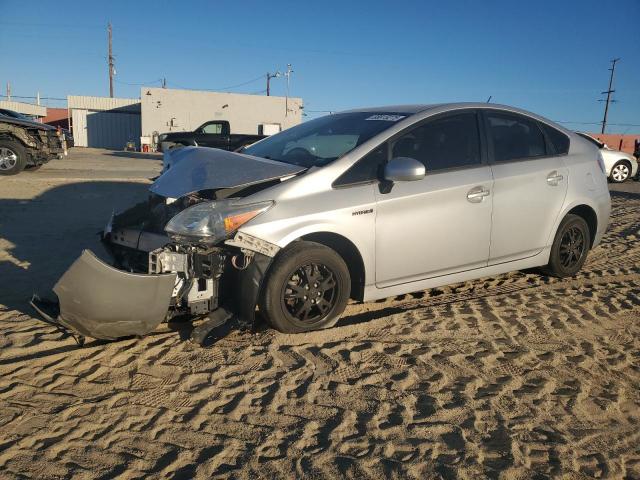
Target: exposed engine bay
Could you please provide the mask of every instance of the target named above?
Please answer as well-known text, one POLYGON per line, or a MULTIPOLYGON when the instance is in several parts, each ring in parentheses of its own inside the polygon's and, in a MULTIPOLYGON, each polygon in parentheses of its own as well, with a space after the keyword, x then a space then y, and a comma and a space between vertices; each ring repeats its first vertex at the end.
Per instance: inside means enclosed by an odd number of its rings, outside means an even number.
POLYGON ((216 311, 232 312, 244 326, 252 326, 262 278, 280 247, 237 231, 240 225, 270 206, 264 204, 243 205, 241 200, 258 191, 263 190, 304 170, 298 167, 230 152, 206 148, 186 147, 166 154, 179 153, 181 160, 160 176, 151 187, 148 199, 112 217, 102 233, 102 241, 114 260, 108 265, 86 249, 53 288, 58 300, 53 309, 35 296, 31 304, 47 319, 82 337, 88 336, 101 339, 114 339, 126 336, 148 334, 163 321, 178 317, 201 318, 208 315, 216 327, 222 315, 216 311), (207 234, 192 235, 189 230, 195 223, 207 234), (178 198, 166 196, 167 192, 177 195, 182 194, 178 198), (193 207, 207 210, 203 213, 195 211, 193 207), (232 171, 231 179, 225 175, 225 171, 232 171), (192 217, 197 214, 200 222, 194 222, 192 217), (259 168, 248 168, 256 164, 259 168))

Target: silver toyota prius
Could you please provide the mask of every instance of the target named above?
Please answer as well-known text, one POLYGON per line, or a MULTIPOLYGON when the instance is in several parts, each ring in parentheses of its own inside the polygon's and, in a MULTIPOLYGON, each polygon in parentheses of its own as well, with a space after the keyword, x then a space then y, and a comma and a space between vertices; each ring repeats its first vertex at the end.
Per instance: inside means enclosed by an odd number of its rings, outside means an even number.
POLYGON ((515 270, 541 266, 546 273, 561 277, 577 274, 591 249, 599 243, 609 222, 610 200, 602 157, 593 143, 540 116, 516 108, 491 104, 458 103, 454 104, 392 106, 351 110, 312 120, 262 140, 238 152, 188 146, 165 153, 165 171, 150 188, 149 199, 111 218, 103 238, 114 259, 109 264, 86 250, 53 287, 57 297, 56 321, 67 329, 100 339, 147 334, 164 320, 179 315, 218 320, 232 316, 251 323, 257 310, 278 331, 295 333, 334 326, 350 298, 363 302, 515 270))

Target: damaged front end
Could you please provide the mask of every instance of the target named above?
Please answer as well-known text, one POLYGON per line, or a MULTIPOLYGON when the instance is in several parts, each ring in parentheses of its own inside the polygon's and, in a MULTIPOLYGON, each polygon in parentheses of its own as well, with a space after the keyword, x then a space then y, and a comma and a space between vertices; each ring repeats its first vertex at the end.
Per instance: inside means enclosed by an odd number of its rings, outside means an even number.
MULTIPOLYGON (((219 150, 189 147, 192 153, 181 151, 181 158, 151 186, 148 200, 112 217, 101 237, 113 259, 113 265, 107 264, 88 251, 84 252, 54 286, 59 312, 47 315, 41 301, 34 299, 34 307, 51 320, 78 335, 110 340, 122 337, 149 334, 163 321, 176 317, 209 318, 204 324, 214 328, 230 316, 225 312, 233 312, 244 326, 252 326, 263 277, 278 250, 277 246, 238 231, 242 225, 269 208, 273 202, 248 203, 246 197, 303 171, 300 167, 219 150)), ((198 339, 202 339, 203 332, 202 328, 194 330, 198 339)))

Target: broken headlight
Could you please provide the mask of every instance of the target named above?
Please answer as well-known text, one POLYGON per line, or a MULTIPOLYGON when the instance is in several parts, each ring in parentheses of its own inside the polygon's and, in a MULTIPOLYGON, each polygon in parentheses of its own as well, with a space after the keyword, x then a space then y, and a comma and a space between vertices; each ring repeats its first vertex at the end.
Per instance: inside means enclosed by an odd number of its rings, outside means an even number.
POLYGON ((274 203, 270 201, 241 205, 234 199, 225 199, 223 200, 200 203, 186 209, 176 215, 167 223, 165 230, 169 236, 175 239, 187 238, 196 240, 197 242, 211 245, 230 237, 239 227, 269 209, 274 203))

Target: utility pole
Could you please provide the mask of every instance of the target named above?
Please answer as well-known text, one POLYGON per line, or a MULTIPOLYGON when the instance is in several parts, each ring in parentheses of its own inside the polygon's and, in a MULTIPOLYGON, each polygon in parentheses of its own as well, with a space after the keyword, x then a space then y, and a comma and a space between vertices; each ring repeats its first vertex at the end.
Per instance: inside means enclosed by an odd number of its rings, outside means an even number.
POLYGON ((277 78, 281 76, 281 74, 278 70, 275 74, 270 74, 270 72, 267 72, 266 77, 267 82, 266 85, 266 95, 270 97, 270 80, 273 78, 277 78))
POLYGON ((108 24, 108 57, 109 79, 109 85, 110 97, 113 98, 114 94, 113 86, 114 66, 114 58, 112 52, 112 27, 110 21, 108 24))
POLYGON ((611 60, 612 65, 609 70, 611 71, 609 85, 608 90, 601 93, 607 95, 606 100, 598 100, 601 101, 605 101, 604 117, 603 117, 601 133, 604 134, 606 126, 609 104, 616 101, 611 99, 611 94, 615 92, 613 88, 613 82, 616 63, 620 60, 620 58, 616 58, 611 60))
POLYGON ((6 89, 6 93, 7 101, 11 101, 11 86, 10 82, 7 82, 6 89))
POLYGON ((286 94, 285 105, 286 110, 285 111, 285 116, 287 116, 289 111, 288 105, 288 101, 290 86, 290 76, 294 71, 292 70, 292 66, 291 64, 287 64, 287 70, 284 75, 286 76, 287 80, 286 94))

